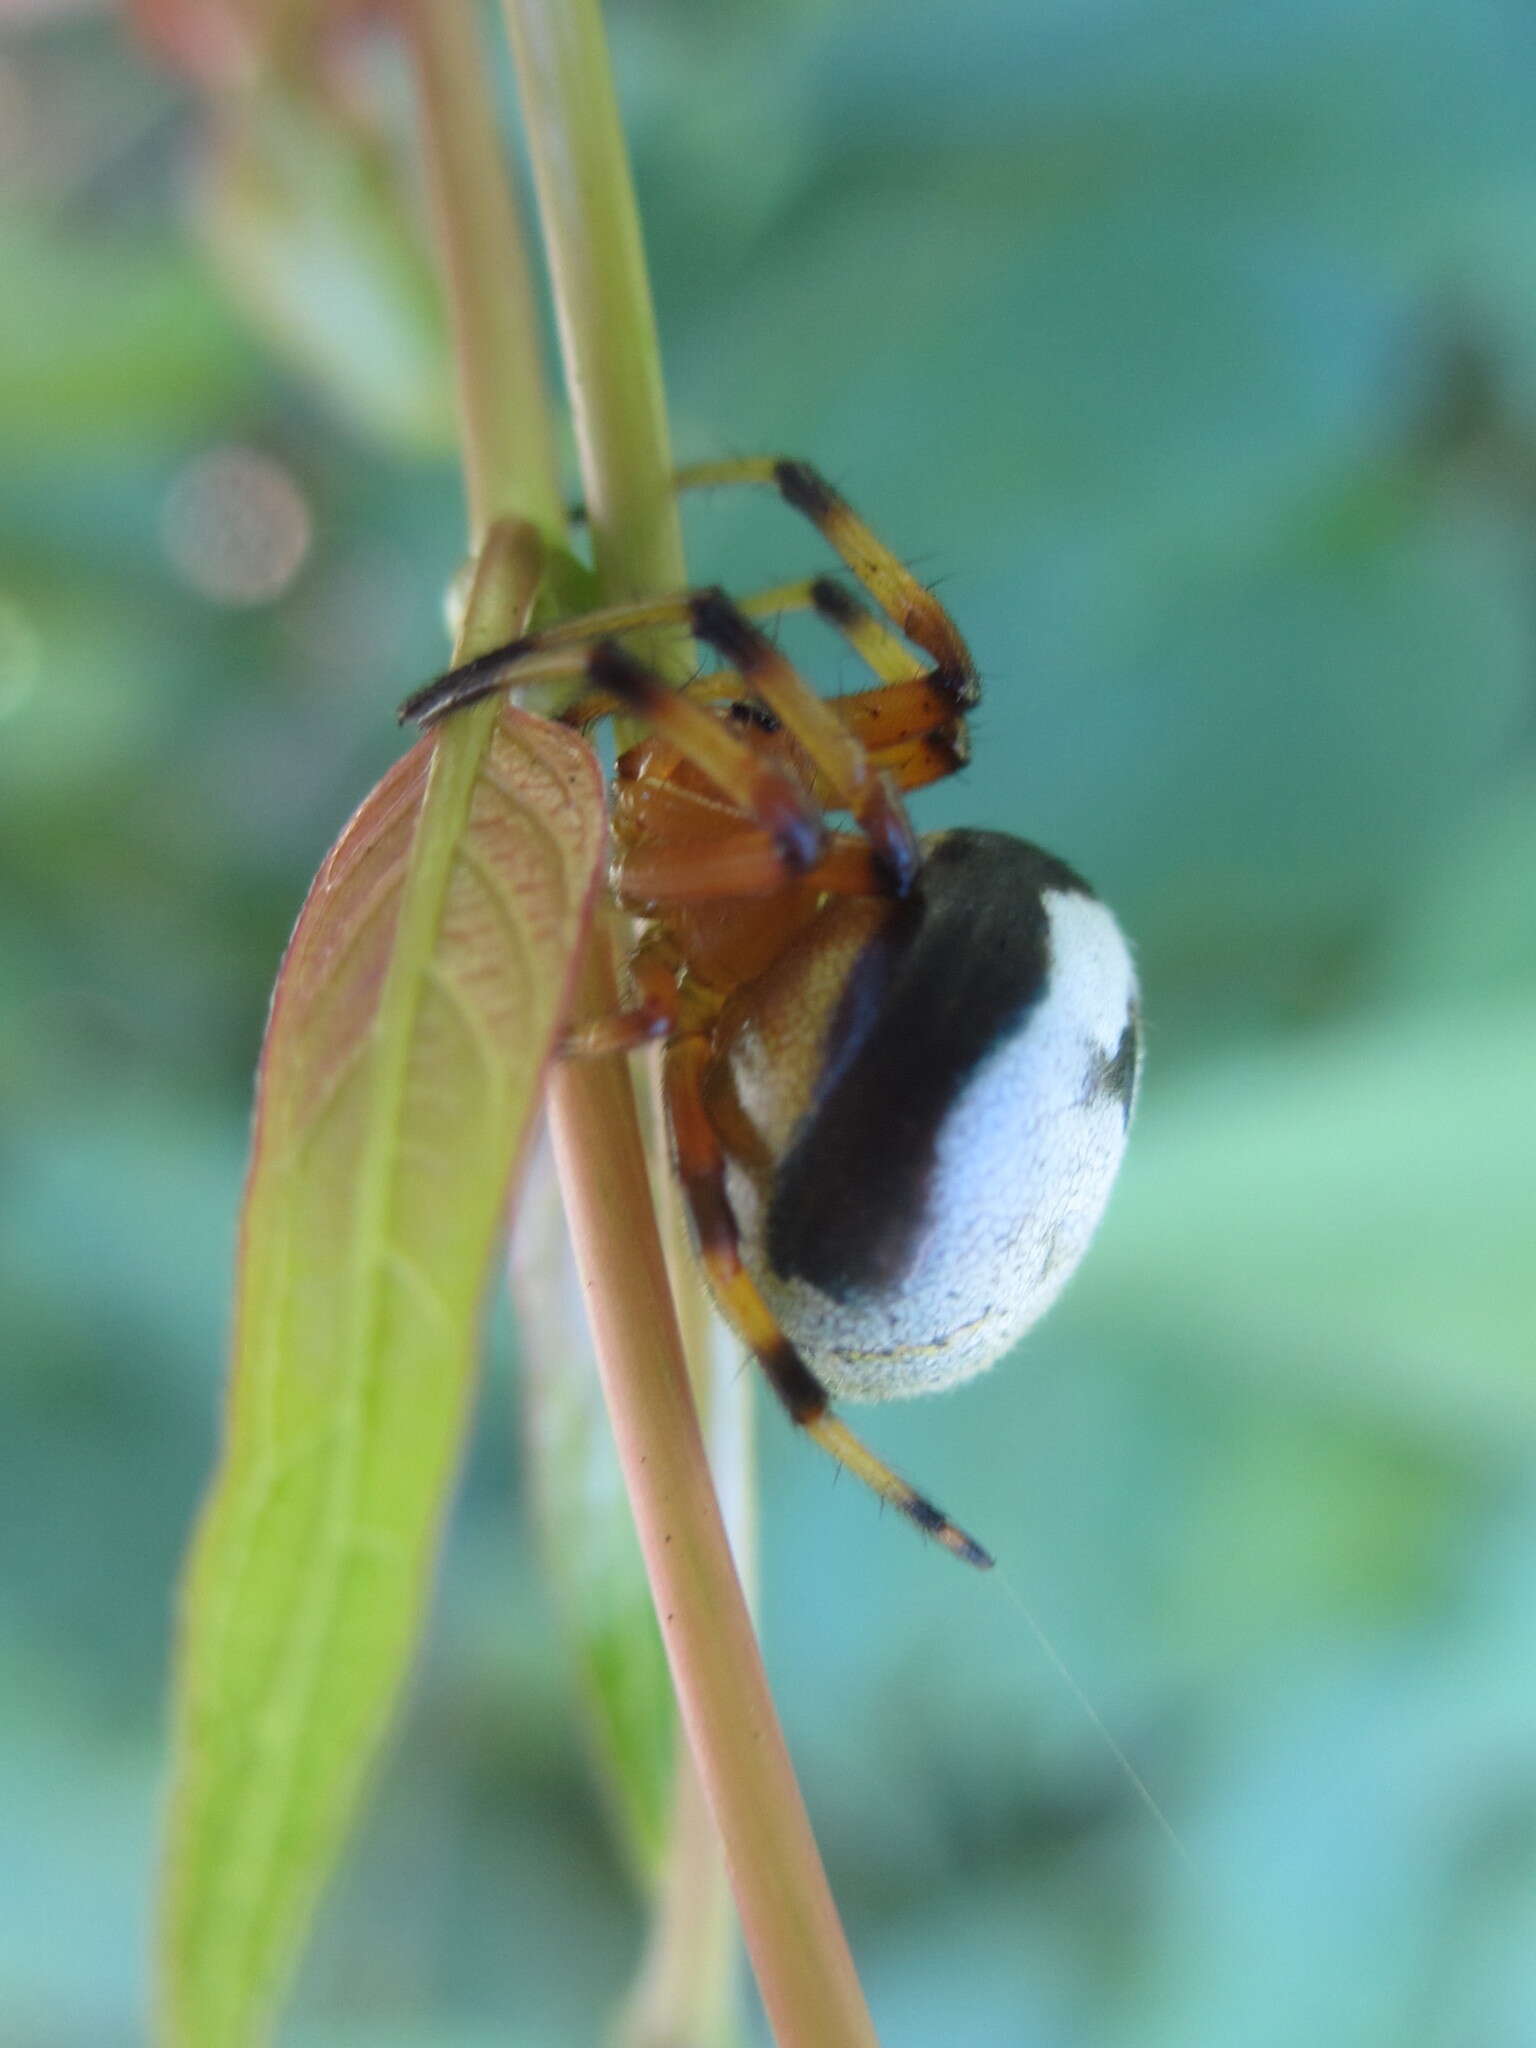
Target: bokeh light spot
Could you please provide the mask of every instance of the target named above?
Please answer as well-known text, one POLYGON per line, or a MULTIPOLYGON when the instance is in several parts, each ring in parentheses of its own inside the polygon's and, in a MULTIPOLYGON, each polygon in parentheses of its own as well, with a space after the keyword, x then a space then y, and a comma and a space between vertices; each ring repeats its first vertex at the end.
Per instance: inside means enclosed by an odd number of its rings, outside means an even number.
POLYGON ((215 604, 241 606, 271 602, 289 586, 306 557, 313 533, 308 504, 290 472, 270 455, 246 447, 224 446, 209 450, 188 463, 173 480, 164 505, 162 539, 172 565, 184 581, 215 604))

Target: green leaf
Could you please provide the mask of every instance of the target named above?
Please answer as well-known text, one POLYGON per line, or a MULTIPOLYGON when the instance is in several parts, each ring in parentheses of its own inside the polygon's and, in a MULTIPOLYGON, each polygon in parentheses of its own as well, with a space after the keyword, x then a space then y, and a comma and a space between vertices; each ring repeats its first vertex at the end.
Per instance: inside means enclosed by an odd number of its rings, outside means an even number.
MULTIPOLYGON (((164 2040, 190 2048, 226 2048, 258 2039, 352 1814, 418 1635, 442 1514, 460 1454, 484 1279, 501 1235, 509 1174, 524 1137, 590 908, 604 834, 601 772, 579 738, 511 706, 469 712, 395 766, 356 814, 317 877, 282 968, 265 1045, 246 1205, 227 1442, 184 1587, 164 1934, 164 2040)), ((507 608, 477 622, 470 649, 506 635, 507 608)))

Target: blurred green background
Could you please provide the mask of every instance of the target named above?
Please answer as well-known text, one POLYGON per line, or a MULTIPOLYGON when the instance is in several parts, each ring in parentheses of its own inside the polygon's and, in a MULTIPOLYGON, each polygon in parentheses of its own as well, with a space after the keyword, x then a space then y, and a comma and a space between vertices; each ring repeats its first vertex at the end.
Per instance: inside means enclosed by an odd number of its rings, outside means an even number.
MULTIPOLYGON (((1040 839, 1092 875, 1139 943, 1151 1045, 1139 1127, 1109 1221, 1066 1301, 1010 1365, 952 1399, 864 1416, 871 1439, 982 1533, 1170 1814, 1194 1866, 1183 1869, 998 1581, 973 1580, 911 1540, 765 1417, 763 1615, 771 1672, 886 2048, 1531 2048, 1536 2036, 1536 289, 1536 17, 1518 1, 1298 0, 1282 9, 1150 0, 613 1, 611 21, 659 299, 679 450, 694 457, 780 448, 815 458, 946 594, 989 678, 970 775, 921 803, 922 822, 1000 824, 1040 839)), ((0 2039, 19 2048, 116 2048, 139 2039, 171 1585, 213 1449, 248 1098, 268 987, 307 880, 346 814, 398 748, 393 703, 442 659, 440 597, 463 537, 430 276, 376 176, 300 130, 211 168, 195 96, 94 7, 6 7, 0 66, 0 1184, 5 1423, 0 1433, 0 2039)), ((595 2043, 631 1969, 642 1924, 593 1794, 522 1516, 505 1321, 410 1714, 305 1970, 284 2043, 389 2048, 595 2043)), ((738 585, 820 562, 808 530, 719 494, 689 512, 693 568, 738 585)), ((384 46, 354 57, 385 131, 409 137, 405 84, 384 46)))

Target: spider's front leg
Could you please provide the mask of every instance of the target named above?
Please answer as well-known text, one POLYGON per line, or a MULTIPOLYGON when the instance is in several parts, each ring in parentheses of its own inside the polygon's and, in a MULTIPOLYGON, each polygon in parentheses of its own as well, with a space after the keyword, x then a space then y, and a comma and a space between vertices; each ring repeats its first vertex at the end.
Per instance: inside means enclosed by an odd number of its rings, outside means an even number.
POLYGON ((693 633, 720 653, 809 759, 836 807, 848 810, 866 836, 894 894, 905 894, 915 879, 920 862, 916 839, 893 783, 871 763, 868 753, 830 704, 817 695, 772 641, 720 590, 703 592, 692 604, 693 633))
MULTIPOLYGON (((916 787, 957 766, 962 754, 947 729, 955 723, 953 705, 934 706, 932 686, 919 675, 850 700, 851 714, 823 700, 745 612, 719 589, 617 607, 525 637, 442 676, 406 701, 399 715, 428 724, 503 688, 581 680, 591 693, 564 713, 580 723, 617 708, 634 712, 695 765, 774 842, 782 872, 799 873, 819 851, 820 813, 800 784, 689 693, 676 690, 607 634, 662 622, 688 623, 697 637, 713 647, 807 757, 832 806, 849 810, 867 839, 885 888, 898 896, 909 889, 920 865, 916 840, 892 776, 854 731, 855 722, 885 725, 881 736, 896 744, 896 766, 916 787), (874 702, 893 687, 903 692, 901 716, 884 718, 874 702)), ((717 843, 713 894, 754 894, 771 885, 755 838, 742 834, 737 844, 717 843)), ((775 595, 802 593, 846 627, 863 609, 844 595, 833 605, 824 578, 775 595)))
POLYGON ((729 723, 607 638, 590 643, 557 631, 518 643, 442 676, 404 702, 399 717, 431 725, 460 708, 515 684, 582 684, 608 707, 632 712, 699 770, 729 804, 743 813, 772 842, 781 875, 801 875, 821 858, 827 836, 821 812, 812 795, 789 769, 747 744, 729 723))

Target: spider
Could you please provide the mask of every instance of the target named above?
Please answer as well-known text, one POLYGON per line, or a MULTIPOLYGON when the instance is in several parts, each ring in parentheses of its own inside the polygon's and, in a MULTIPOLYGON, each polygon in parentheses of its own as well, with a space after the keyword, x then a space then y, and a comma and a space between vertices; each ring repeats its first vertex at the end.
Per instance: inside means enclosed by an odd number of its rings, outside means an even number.
POLYGON ((1038 847, 998 831, 956 830, 915 837, 902 798, 966 764, 966 713, 980 697, 973 657, 947 611, 809 464, 762 457, 683 470, 677 487, 765 483, 816 526, 873 603, 826 575, 735 601, 718 588, 609 607, 530 634, 443 675, 405 702, 400 717, 425 724, 511 685, 565 680, 579 691, 561 716, 580 729, 622 713, 644 725, 617 760, 611 807, 612 890, 640 927, 629 961, 633 1007, 573 1028, 559 1049, 568 1056, 613 1055, 661 1039, 665 1113, 698 1252, 720 1310, 757 1360, 793 1422, 924 1531, 974 1566, 993 1562, 981 1546, 862 1444, 833 1412, 830 1400, 904 1397, 952 1386, 991 1366, 1049 1306, 1082 1256, 1105 1206, 1123 1151, 1140 1068, 1134 964, 1114 918, 1075 871, 1038 847), (828 701, 817 695, 757 622, 794 610, 816 612, 877 678, 872 686, 828 701), (665 623, 686 626, 723 664, 676 690, 627 650, 617 636, 665 623), (846 813, 854 830, 830 830, 827 813, 846 813))

